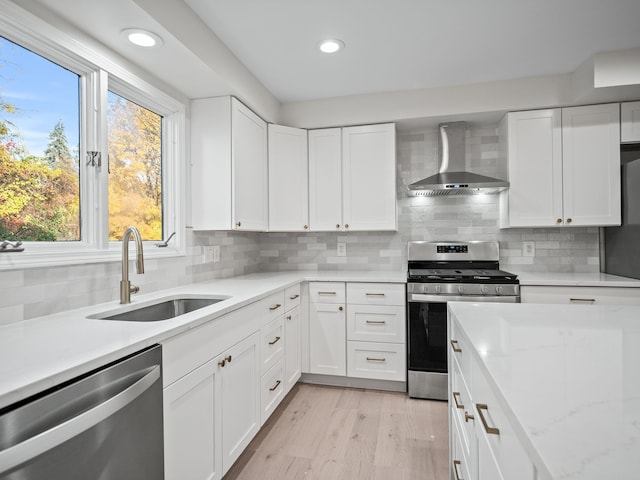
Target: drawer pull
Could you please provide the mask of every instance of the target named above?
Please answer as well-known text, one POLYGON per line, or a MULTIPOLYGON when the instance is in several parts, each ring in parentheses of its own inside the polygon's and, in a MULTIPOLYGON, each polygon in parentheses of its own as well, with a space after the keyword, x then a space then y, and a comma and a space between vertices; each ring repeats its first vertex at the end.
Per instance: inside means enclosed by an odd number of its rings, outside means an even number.
POLYGON ((269 307, 269 310, 272 311, 276 310, 282 306, 281 304, 276 304, 273 306, 269 307))
POLYGON ((366 361, 384 362, 386 361, 386 358, 366 357, 366 361))
POLYGON ((369 324, 386 324, 386 321, 384 321, 366 320, 366 323, 369 324))
POLYGON ((461 463, 459 460, 454 460, 453 463, 453 467, 455 478, 455 480, 465 480, 459 475, 458 470, 458 466, 462 464, 461 463))
POLYGON ((276 390, 281 383, 281 381, 279 380, 277 380, 274 386, 268 390, 272 392, 276 390))
POLYGON ((369 296, 379 296, 384 297, 385 295, 385 293, 367 293, 364 295, 369 296))
POLYGON ((230 355, 229 354, 226 358, 227 363, 231 363, 232 359, 232 356, 230 355))
POLYGON ((290 316, 289 314, 286 318, 288 319, 286 320, 291 320, 292 318, 291 314, 290 316))
POLYGON ((289 297, 290 300, 294 300, 298 298, 300 296, 299 294, 295 294, 295 295, 289 297))
POLYGON ((276 336, 274 340, 270 342, 269 343, 270 346, 273 345, 278 342, 281 338, 280 336, 276 336))
POLYGON ((335 295, 338 293, 334 291, 320 291, 319 290, 318 295, 335 295))
POLYGON ((456 340, 451 340, 450 342, 452 346, 453 351, 457 353, 463 352, 461 351, 463 350, 456 345, 458 345, 458 341, 456 340))
POLYGON ((459 403, 458 400, 461 394, 460 392, 452 392, 452 395, 456 408, 460 409, 464 409, 464 405, 459 403))
POLYGON ((226 359, 224 359, 220 361, 219 360, 218 365, 223 368, 224 368, 226 364, 226 359))
POLYGON ((494 427, 489 427, 483 413, 483 409, 484 410, 488 411, 488 406, 485 404, 476 404, 477 410, 485 430, 487 434, 492 434, 499 435, 500 433, 499 429, 494 427))
POLYGON ((593 298, 570 298, 570 303, 575 302, 584 302, 595 303, 597 299, 593 298))
POLYGON ((466 424, 469 420, 475 420, 475 417, 472 415, 468 414, 467 410, 466 412, 465 410, 465 420, 466 424))

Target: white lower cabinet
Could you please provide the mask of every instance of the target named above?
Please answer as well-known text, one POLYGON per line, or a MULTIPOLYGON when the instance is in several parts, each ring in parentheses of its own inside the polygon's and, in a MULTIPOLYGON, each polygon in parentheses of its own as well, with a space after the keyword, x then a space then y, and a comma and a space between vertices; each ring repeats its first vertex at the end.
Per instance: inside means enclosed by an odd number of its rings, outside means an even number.
POLYGON ((299 304, 297 306, 285 313, 285 320, 284 324, 285 328, 285 388, 287 394, 301 377, 301 310, 299 304))
POLYGON ((455 480, 536 480, 536 473, 533 463, 525 451, 498 399, 498 395, 490 384, 472 351, 472 347, 458 327, 456 323, 450 321, 449 356, 449 398, 450 410, 449 421, 450 443, 450 479, 455 480))
POLYGON ((259 384, 260 380, 260 373, 259 332, 254 334, 227 350, 216 359, 221 375, 222 427, 222 453, 223 471, 226 473, 258 431, 261 425, 259 384))
POLYGON ((329 303, 311 303, 309 315, 310 326, 309 330, 310 342, 309 352, 310 358, 310 373, 342 376, 346 376, 346 333, 344 305, 329 303))
POLYGON ((215 427, 221 425, 220 379, 216 362, 211 360, 171 385, 164 390, 165 474, 167 479, 215 480, 222 478, 222 466, 221 429, 215 427))

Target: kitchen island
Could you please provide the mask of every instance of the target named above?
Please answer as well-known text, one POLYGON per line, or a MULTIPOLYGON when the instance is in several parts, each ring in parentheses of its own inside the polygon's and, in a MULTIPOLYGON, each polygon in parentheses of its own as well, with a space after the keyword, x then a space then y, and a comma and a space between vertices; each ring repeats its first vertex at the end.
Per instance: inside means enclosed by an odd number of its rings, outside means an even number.
POLYGON ((453 478, 556 479, 598 480, 607 478, 637 479, 640 471, 640 332, 640 307, 570 305, 449 303, 450 337, 450 423, 453 478))

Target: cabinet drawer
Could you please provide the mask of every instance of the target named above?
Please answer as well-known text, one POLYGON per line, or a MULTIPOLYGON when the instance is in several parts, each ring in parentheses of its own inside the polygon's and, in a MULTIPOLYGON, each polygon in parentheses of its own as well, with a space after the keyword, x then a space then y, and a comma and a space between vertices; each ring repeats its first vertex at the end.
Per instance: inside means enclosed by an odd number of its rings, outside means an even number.
POLYGON ((533 464, 524 450, 519 439, 516 435, 505 413, 503 406, 499 402, 478 363, 474 361, 472 366, 473 384, 471 392, 474 410, 475 428, 480 453, 485 444, 495 461, 503 478, 508 479, 516 478, 526 480, 531 480, 535 479, 533 464))
POLYGON ((294 286, 286 288, 284 295, 285 295, 284 299, 285 311, 288 311, 295 307, 300 305, 301 295, 301 288, 300 284, 294 286))
POLYGON ((285 309, 285 295, 284 290, 273 294, 257 302, 260 309, 259 313, 261 321, 261 325, 263 326, 274 320, 276 318, 284 313, 285 309))
POLYGON ((348 305, 347 312, 347 340, 401 343, 405 344, 405 308, 402 306, 380 306, 358 305, 348 305))
POLYGON ((346 302, 345 287, 345 282, 311 282, 309 285, 309 294, 310 302, 315 303, 338 303, 343 304, 346 302))
POLYGON ((405 306, 406 293, 404 284, 372 283, 347 283, 347 301, 349 304, 372 305, 390 305, 405 306))
POLYGON ((347 344, 347 376, 354 377, 387 380, 406 381, 406 350, 403 344, 365 342, 359 342, 349 341, 347 344))
POLYGON ((463 335, 455 321, 451 321, 449 328, 450 338, 448 346, 449 350, 449 354, 453 360, 452 363, 458 363, 459 369, 469 391, 473 393, 473 382, 471 365, 472 363, 472 350, 465 336, 463 335))
POLYGON ((284 317, 282 316, 268 324, 261 329, 261 372, 264 373, 276 363, 278 359, 282 357, 284 353, 285 338, 284 337, 284 317))
POLYGON ((585 305, 640 305, 640 288, 610 287, 591 287, 537 286, 521 286, 521 299, 522 303, 580 304, 585 305))
POLYGON ((264 424, 284 397, 285 393, 284 360, 282 357, 269 371, 262 376, 261 381, 261 424, 264 424))
MULTIPOLYGON (((461 427, 454 417, 452 415, 452 428, 451 433, 452 437, 451 446, 452 450, 450 456, 452 462, 450 466, 451 470, 450 478, 454 480, 465 480, 477 477, 471 475, 471 471, 470 467, 471 457, 466 453, 461 441, 461 427)), ((486 477, 487 479, 498 480, 498 477, 486 477)))
POLYGON ((475 437, 474 430, 473 406, 471 396, 456 360, 451 362, 452 367, 449 373, 450 377, 449 381, 451 386, 449 402, 451 409, 451 417, 452 421, 458 424, 460 436, 460 443, 463 448, 464 455, 469 459, 471 456, 471 450, 474 437, 475 437))

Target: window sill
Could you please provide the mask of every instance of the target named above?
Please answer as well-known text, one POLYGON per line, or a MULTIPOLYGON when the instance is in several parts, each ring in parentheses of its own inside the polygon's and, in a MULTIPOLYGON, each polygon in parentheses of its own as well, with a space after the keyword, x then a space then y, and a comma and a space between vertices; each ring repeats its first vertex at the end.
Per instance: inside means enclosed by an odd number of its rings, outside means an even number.
MULTIPOLYGON (((20 269, 64 266, 119 262, 123 259, 121 249, 97 250, 87 249, 77 246, 73 250, 61 249, 56 251, 41 249, 29 251, 0 253, 0 271, 20 270, 20 269)), ((152 244, 144 244, 144 259, 157 259, 186 256, 185 251, 174 247, 159 248, 152 244)), ((130 245, 130 259, 134 258, 135 254, 134 246, 130 245)))

